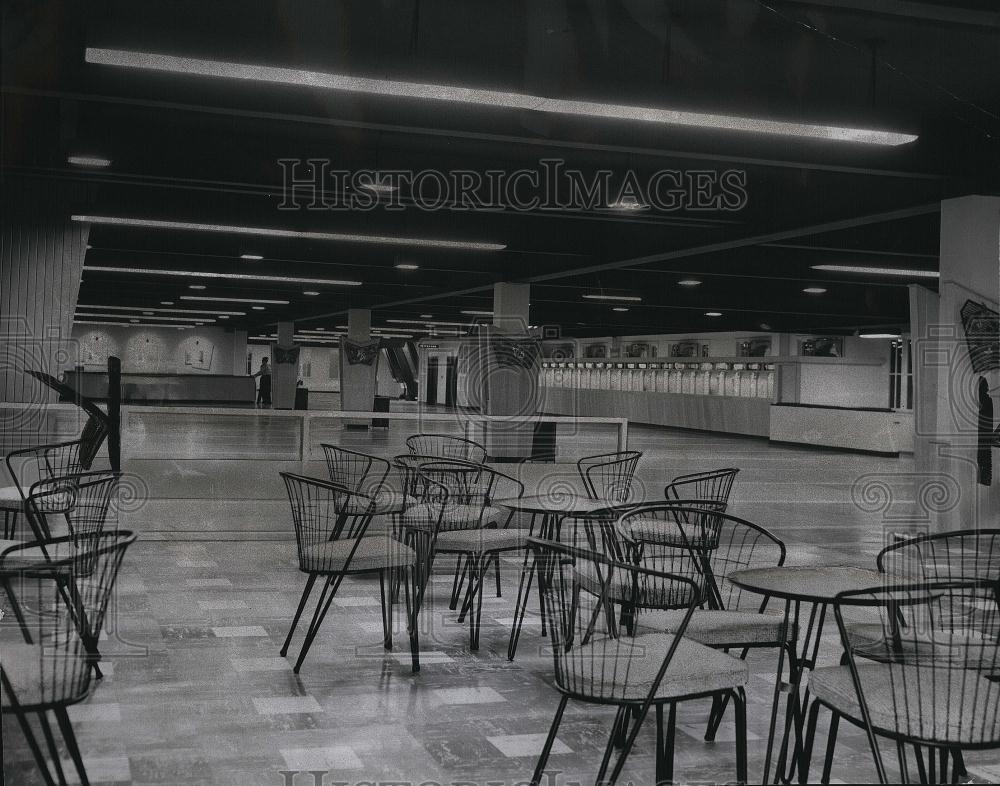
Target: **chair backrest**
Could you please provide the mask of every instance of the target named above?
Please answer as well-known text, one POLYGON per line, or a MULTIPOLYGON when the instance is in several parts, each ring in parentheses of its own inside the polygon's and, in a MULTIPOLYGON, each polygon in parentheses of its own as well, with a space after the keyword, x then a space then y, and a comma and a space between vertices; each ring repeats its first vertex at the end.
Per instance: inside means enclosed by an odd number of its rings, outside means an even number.
POLYGON ((438 434, 416 434, 407 438, 405 443, 411 454, 469 461, 478 464, 484 463, 486 459, 486 450, 481 444, 469 439, 450 435, 438 434))
POLYGON ((583 699, 611 702, 636 695, 637 685, 651 697, 655 694, 697 601, 697 586, 686 576, 675 576, 646 566, 616 562, 598 553, 551 541, 529 538, 528 547, 534 558, 541 596, 541 609, 550 635, 544 647, 552 652, 556 684, 561 691, 583 699), (621 587, 632 588, 636 599, 650 582, 672 582, 684 589, 689 599, 686 615, 675 631, 643 646, 636 646, 632 637, 608 620, 606 615, 621 601, 621 587), (587 593, 579 590, 580 575, 591 576, 587 593))
POLYGON ((877 556, 876 562, 880 572, 926 581, 942 580, 951 581, 970 579, 1000 580, 1000 529, 970 529, 939 533, 903 540, 885 547, 877 556))
POLYGON ((59 538, 40 543, 27 543, 11 547, 0 553, 0 569, 5 572, 25 644, 10 642, 4 644, 5 661, 0 661, 4 705, 51 705, 80 699, 87 694, 91 676, 92 653, 114 603, 114 588, 126 550, 137 538, 131 531, 115 531, 95 534, 82 538, 59 538), (34 675, 28 684, 4 673, 4 662, 10 663, 13 671, 34 675), (60 555, 52 559, 38 560, 42 544, 50 555, 60 555))
POLYGON ((480 528, 487 525, 501 527, 507 526, 513 514, 513 509, 505 509, 498 516, 494 500, 517 498, 523 497, 524 485, 520 481, 488 466, 469 462, 443 461, 421 462, 418 472, 427 493, 444 507, 440 520, 440 530, 480 528), (439 493, 442 488, 448 492, 443 499, 439 493))
POLYGON ((691 499, 720 501, 728 504, 734 480, 739 471, 735 467, 676 476, 664 489, 664 498, 668 500, 676 500, 691 499))
POLYGON ((121 473, 108 470, 102 470, 53 477, 36 482, 29 488, 26 510, 29 523, 36 539, 45 540, 64 535, 79 539, 83 539, 102 533, 108 525, 109 514, 118 510, 116 503, 121 473))
POLYGON ((390 462, 383 458, 328 444, 322 444, 328 471, 332 481, 353 490, 372 497, 382 489, 390 470, 390 462))
POLYGON ((334 481, 281 472, 289 498, 301 569, 306 570, 322 566, 323 546, 335 541, 352 541, 346 563, 352 558, 374 515, 375 499, 334 481))
POLYGON ((585 457, 577 460, 577 469, 589 497, 593 499, 602 499, 614 502, 625 502, 631 500, 633 489, 632 484, 636 468, 642 453, 638 451, 622 451, 585 457))
POLYGON ((842 593, 836 599, 835 614, 864 721, 917 742, 952 747, 1000 747, 1000 684, 986 678, 1000 673, 1000 588, 995 581, 935 581, 893 585, 887 576, 888 586, 842 593), (849 610, 859 606, 881 625, 881 635, 873 635, 870 626, 851 625, 849 610))
POLYGON ((782 541, 762 527, 725 512, 725 503, 711 500, 685 501, 656 503, 640 506, 622 515, 617 524, 621 539, 634 545, 640 563, 674 567, 675 572, 685 573, 681 566, 690 561, 699 575, 695 580, 703 590, 702 603, 711 608, 731 610, 761 610, 763 606, 760 595, 745 593, 727 578, 733 571, 784 565, 787 549, 782 541))

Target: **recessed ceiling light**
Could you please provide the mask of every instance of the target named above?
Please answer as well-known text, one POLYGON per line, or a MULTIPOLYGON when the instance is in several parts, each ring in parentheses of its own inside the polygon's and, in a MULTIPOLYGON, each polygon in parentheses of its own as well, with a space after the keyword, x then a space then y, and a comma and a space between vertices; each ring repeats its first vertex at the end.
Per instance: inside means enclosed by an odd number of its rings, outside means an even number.
POLYGON ((309 296, 317 296, 321 293, 319 291, 309 290, 303 292, 304 295, 309 296))
POLYGON ((96 168, 104 168, 110 166, 111 160, 102 157, 92 156, 70 155, 67 160, 70 164, 78 166, 96 168))
POLYGON ((870 333, 866 334, 862 334, 858 337, 865 339, 896 339, 900 338, 900 334, 890 333, 870 333))
POLYGON ((360 182, 358 185, 359 187, 377 194, 381 194, 392 193, 398 190, 396 186, 391 183, 388 179, 383 180, 372 180, 360 182))
POLYGON ((206 324, 203 322, 196 322, 195 324, 200 326, 206 324))
POLYGON ((812 294, 823 294, 827 292, 827 289, 820 287, 808 287, 803 289, 803 293, 812 294))
POLYGON ((624 307, 614 307, 611 309, 615 312, 628 312, 630 308, 624 307))
POLYGON ((154 312, 150 311, 144 311, 141 313, 145 316, 152 316, 154 312))
MULTIPOLYGON (((129 321, 132 323, 140 323, 140 320, 138 319, 130 319, 129 321)), ((92 315, 95 316, 97 315, 92 315)))
POLYGON ((174 305, 174 301, 160 301, 161 305, 170 306, 174 305))
POLYGON ((217 318, 223 320, 228 320, 229 318, 228 316, 219 314, 217 318))
POLYGON ((233 303, 248 303, 259 304, 286 305, 290 304, 288 300, 259 299, 247 298, 214 297, 208 296, 181 296, 180 300, 195 301, 228 302, 233 303))
MULTIPOLYGON (((130 268, 97 266, 85 266, 84 273, 91 272, 188 277, 282 283, 297 283, 318 284, 336 286, 361 286, 363 282, 348 280, 322 279, 295 277, 226 273, 138 268, 130 268)), ((189 285, 190 289, 205 289, 204 285, 189 285)))
POLYGON ((705 312, 705 316, 710 317, 721 317, 723 313, 714 311, 709 311, 711 312, 705 312))
POLYGON ((265 310, 265 307, 263 306, 251 306, 252 310, 259 310, 257 311, 265 310))
POLYGON ((489 310, 461 310, 460 313, 464 315, 475 316, 493 316, 495 311, 489 310))
POLYGON ((399 263, 395 265, 395 269, 410 271, 419 269, 419 265, 410 263, 399 263))
POLYGON ((263 259, 263 255, 251 254, 241 254, 240 258, 244 260, 255 261, 259 261, 263 259))
POLYGON ((433 318, 433 314, 420 314, 419 316, 423 319, 431 319, 433 318))
POLYGON ((419 246, 453 250, 498 251, 505 249, 505 244, 482 242, 473 242, 391 236, 385 236, 345 233, 332 233, 290 230, 261 227, 250 227, 108 216, 72 215, 72 221, 94 224, 222 233, 271 237, 304 239, 322 241, 383 244, 406 246, 419 246))
POLYGON ((853 273, 866 275, 895 276, 910 278, 939 278, 941 274, 937 271, 863 266, 837 265, 814 265, 811 269, 832 272, 853 273))
POLYGON ((687 287, 693 287, 701 285, 702 281, 694 279, 685 279, 678 281, 679 285, 687 287))
POLYGON ((456 86, 367 78, 349 75, 174 56, 138 51, 87 47, 84 60, 89 63, 193 75, 301 86, 375 95, 457 102, 528 111, 647 122, 745 132, 886 145, 899 145, 914 141, 915 135, 880 130, 778 121, 764 118, 732 116, 668 109, 553 98, 512 92, 456 86))
POLYGON ((641 211, 649 209, 649 205, 641 202, 635 196, 629 196, 615 200, 608 204, 608 209, 623 211, 641 211))
POLYGON ((596 294, 586 294, 582 297, 586 299, 628 302, 641 302, 643 298, 635 296, 616 295, 596 294))

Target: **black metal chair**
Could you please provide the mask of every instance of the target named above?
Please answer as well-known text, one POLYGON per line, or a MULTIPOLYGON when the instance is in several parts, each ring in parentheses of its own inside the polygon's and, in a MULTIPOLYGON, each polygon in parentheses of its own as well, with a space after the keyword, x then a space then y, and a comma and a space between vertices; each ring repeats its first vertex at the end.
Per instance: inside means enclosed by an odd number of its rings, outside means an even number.
POLYGON ((745 662, 683 636, 689 619, 694 615, 701 589, 690 576, 612 560, 598 553, 531 537, 528 542, 534 557, 543 600, 542 608, 550 633, 556 687, 562 695, 531 782, 540 784, 566 705, 570 699, 620 708, 595 781, 599 784, 615 784, 649 709, 655 706, 657 722, 655 783, 673 782, 673 760, 677 704, 684 701, 725 695, 731 697, 736 709, 738 782, 746 782, 746 729, 744 688, 749 672, 745 662), (593 621, 601 617, 616 587, 631 587, 635 595, 659 587, 669 587, 688 600, 679 625, 672 631, 639 636, 619 635, 611 631, 595 632, 593 621), (619 720, 627 711, 636 718, 609 777, 605 778, 619 735, 619 720), (582 593, 577 578, 583 573, 598 577, 599 587, 597 593, 582 593))
POLYGON ((711 500, 728 504, 734 480, 740 469, 732 468, 727 468, 676 476, 664 489, 664 498, 673 501, 688 499, 711 500))
POLYGON ((919 783, 954 783, 962 770, 956 751, 1000 748, 1000 636, 1000 586, 996 581, 944 580, 895 585, 887 576, 887 586, 839 594, 834 610, 845 653, 844 665, 813 670, 809 679, 812 698, 800 772, 805 779, 816 730, 819 707, 823 706, 865 730, 880 783, 911 782, 906 745, 913 747, 919 783), (874 638, 868 629, 855 627, 844 617, 847 609, 860 608, 876 618, 882 634, 874 638), (900 780, 890 781, 877 740, 883 738, 895 743, 900 780))
POLYGON ((631 501, 633 491, 633 482, 635 471, 642 453, 638 451, 621 451, 584 457, 577 461, 577 469, 589 498, 619 503, 631 501))
POLYGON ((32 543, 9 547, 0 554, 0 571, 17 604, 24 642, 4 641, 0 644, 0 712, 15 715, 46 784, 68 783, 48 714, 54 715, 81 784, 90 784, 66 708, 86 698, 90 693, 92 668, 97 661, 84 635, 95 638, 102 628, 112 599, 114 585, 126 550, 137 538, 132 532, 119 531, 56 539, 46 543, 48 553, 61 553, 60 558, 39 562, 36 555, 41 544, 32 543), (48 755, 43 752, 28 716, 35 714, 48 755), (66 603, 67 588, 72 588, 73 603, 66 603))
MULTIPOLYGON (((1000 581, 1000 529, 967 529, 942 532, 900 540, 882 549, 876 557, 877 570, 894 580, 906 579, 920 582, 976 580, 1000 581)), ((874 647, 884 634, 879 621, 851 620, 848 624, 852 639, 856 642, 866 638, 874 647)), ((840 718, 834 711, 831 715, 821 782, 829 782, 834 758, 840 718)), ((959 776, 965 773, 963 757, 960 750, 953 750, 954 770, 959 776)))
POLYGON ((486 462, 486 451, 484 446, 470 439, 444 434, 415 434, 404 440, 408 450, 412 455, 429 456, 467 461, 479 464, 486 462))
POLYGON ((44 445, 13 451, 6 456, 6 464, 14 485, 0 488, 0 508, 4 513, 3 539, 12 539, 15 533, 18 515, 26 513, 28 493, 32 483, 50 478, 75 474, 90 470, 97 455, 109 433, 109 426, 106 416, 100 417, 92 415, 86 423, 78 439, 70 441, 44 445))
MULTIPOLYGON (((402 583, 406 588, 408 619, 412 622, 408 574, 417 559, 413 549, 391 537, 390 533, 366 534, 376 510, 376 500, 338 483, 289 473, 281 473, 288 493, 295 531, 300 569, 308 578, 285 641, 280 651, 282 656, 286 655, 304 608, 318 578, 325 577, 323 587, 294 667, 297 674, 346 575, 377 572, 380 580, 384 647, 390 651, 392 647, 392 616, 394 572, 403 571, 402 583)), ((416 670, 416 643, 411 634, 411 652, 416 670)))

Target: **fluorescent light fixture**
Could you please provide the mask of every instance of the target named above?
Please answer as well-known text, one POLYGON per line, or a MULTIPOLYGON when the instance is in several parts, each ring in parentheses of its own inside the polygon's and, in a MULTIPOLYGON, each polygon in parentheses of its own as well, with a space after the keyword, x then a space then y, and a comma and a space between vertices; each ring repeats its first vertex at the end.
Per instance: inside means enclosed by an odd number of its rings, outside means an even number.
POLYGON ((865 339, 896 339, 900 338, 900 334, 888 333, 871 333, 867 334, 862 334, 858 337, 865 339))
POLYGON ((170 306, 174 305, 174 301, 160 301, 161 305, 168 306, 170 306))
POLYGON ((684 279, 679 281, 678 280, 678 284, 685 287, 694 287, 702 285, 702 281, 694 279, 684 279))
POLYGON ((144 316, 152 316, 154 312, 150 311, 143 311, 142 314, 144 316))
POLYGON ((808 287, 803 289, 803 293, 816 295, 823 294, 827 292, 827 288, 817 287, 808 287))
POLYGON ((709 312, 705 312, 704 316, 711 317, 721 317, 723 313, 715 311, 711 311, 709 312))
POLYGON ((189 314, 223 314, 231 316, 244 316, 246 312, 240 311, 226 311, 194 309, 174 308, 158 308, 86 304, 79 303, 77 309, 101 310, 116 311, 136 311, 166 313, 189 314))
MULTIPOLYGON (((317 284, 335 286, 361 286, 363 282, 348 280, 322 279, 295 277, 229 273, 138 268, 109 267, 101 266, 86 266, 83 272, 100 272, 147 275, 172 276, 218 279, 282 283, 317 284)), ((188 288, 203 290, 206 286, 191 284, 188 288)), ((215 301, 219 298, 210 298, 215 301)))
POLYGON ((229 318, 228 316, 224 315, 218 315, 218 317, 217 318, 221 320, 228 320, 229 318))
MULTIPOLYGON (((180 317, 166 316, 157 314, 149 316, 160 321, 191 322, 207 321, 214 322, 214 319, 203 317, 180 317)), ((82 311, 78 310, 76 313, 81 316, 92 317, 98 317, 114 319, 125 319, 132 318, 133 315, 125 314, 112 314, 95 311, 82 311)))
POLYGON ((613 306, 612 311, 617 312, 628 312, 630 308, 626 307, 614 307, 613 306))
POLYGON ((762 118, 732 116, 668 109, 554 98, 511 92, 455 86, 367 78, 349 75, 166 55, 139 51, 87 47, 84 58, 88 63, 138 69, 352 92, 380 96, 467 103, 510 109, 656 123, 722 130, 882 145, 900 145, 916 140, 916 135, 871 129, 776 121, 762 118))
POLYGON ((615 200, 608 204, 608 209, 623 211, 641 211, 649 209, 649 205, 641 202, 635 196, 629 196, 624 198, 615 200))
POLYGON ((265 310, 265 306, 251 306, 252 310, 262 311, 265 310))
POLYGON ((264 299, 242 298, 221 297, 201 296, 189 296, 180 296, 180 300, 195 301, 226 302, 233 303, 265 304, 272 305, 288 305, 290 301, 286 300, 264 299))
POLYGON ((491 310, 461 310, 460 313, 464 315, 475 316, 493 316, 494 312, 491 310))
MULTIPOLYGON (((140 320, 138 319, 129 319, 130 323, 140 323, 140 320)), ((93 316, 100 316, 98 315, 90 315, 93 316)))
POLYGON ((399 270, 410 271, 419 269, 419 265, 410 263, 400 263, 395 265, 395 268, 399 270))
POLYGON ((499 251, 506 248, 505 244, 443 240, 436 239, 344 233, 315 232, 261 227, 249 227, 163 220, 109 216, 72 215, 72 221, 91 224, 223 233, 231 234, 338 242, 367 243, 406 246, 420 246, 441 249, 483 251, 499 251))
POLYGON ((842 265, 813 265, 812 269, 830 272, 853 273, 865 275, 894 276, 909 278, 940 278, 939 271, 860 266, 842 265))
POLYGON ((409 324, 433 326, 447 326, 466 327, 467 323, 463 322, 445 321, 433 321, 409 319, 386 319, 386 323, 401 324, 409 324))
POLYGON ((110 166, 111 160, 102 157, 92 156, 70 155, 67 160, 69 164, 77 166, 96 168, 104 168, 110 166))
MULTIPOLYGON (((130 323, 120 321, 116 321, 93 319, 74 319, 74 324, 102 325, 107 326, 130 327, 130 323)), ((174 328, 181 330, 188 329, 191 325, 179 325, 160 323, 146 322, 141 324, 144 327, 151 327, 174 328)))
POLYGON ((259 261, 263 259, 263 255, 251 254, 241 254, 240 259, 252 261, 259 261))
POLYGON ((311 290, 307 290, 302 293, 307 296, 317 296, 321 293, 318 291, 311 290))
POLYGON ((388 180, 372 181, 368 181, 359 183, 359 187, 377 194, 383 194, 392 193, 398 190, 396 186, 392 185, 390 181, 388 180))
POLYGON ((585 299, 608 301, 633 302, 642 302, 642 298, 635 296, 616 295, 594 294, 586 294, 582 296, 585 299))
POLYGON ((419 316, 423 319, 431 319, 433 318, 433 314, 420 314, 419 316))

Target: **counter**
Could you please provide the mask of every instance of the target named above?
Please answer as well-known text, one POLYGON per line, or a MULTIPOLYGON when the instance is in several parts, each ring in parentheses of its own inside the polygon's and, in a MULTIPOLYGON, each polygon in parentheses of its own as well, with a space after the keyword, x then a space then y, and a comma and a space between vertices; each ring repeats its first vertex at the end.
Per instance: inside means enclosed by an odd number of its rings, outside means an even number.
POLYGON ((777 404, 771 407, 769 437, 771 441, 831 447, 891 455, 913 451, 913 433, 914 425, 912 413, 881 409, 871 409, 795 404, 777 404))
MULTIPOLYGON (((121 377, 122 393, 122 403, 217 405, 252 407, 255 403, 256 391, 255 379, 246 375, 122 373, 121 377)), ((86 372, 68 371, 65 375, 65 383, 84 396, 102 402, 107 396, 107 374, 102 372, 86 372)))

